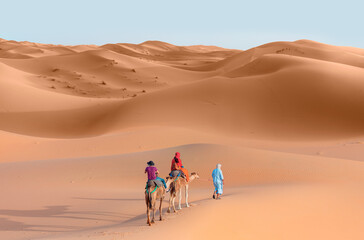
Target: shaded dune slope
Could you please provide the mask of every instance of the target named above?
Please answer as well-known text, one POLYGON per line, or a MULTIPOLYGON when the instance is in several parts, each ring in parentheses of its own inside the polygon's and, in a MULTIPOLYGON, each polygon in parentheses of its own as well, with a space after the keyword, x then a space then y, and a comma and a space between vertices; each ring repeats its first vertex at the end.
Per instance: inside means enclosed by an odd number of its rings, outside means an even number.
POLYGON ((257 138, 308 139, 323 139, 353 137, 364 134, 363 122, 364 118, 363 81, 364 52, 360 49, 328 45, 306 40, 293 42, 277 42, 267 44, 242 52, 214 47, 203 47, 199 46, 181 47, 155 41, 146 42, 138 45, 128 44, 111 44, 100 46, 80 46, 66 47, 2 41, 0 44, 11 45, 11 53, 20 54, 22 48, 16 48, 12 45, 21 44, 27 48, 50 49, 59 55, 31 57, 32 50, 23 51, 29 58, 20 59, 0 58, 1 75, 0 82, 2 89, 0 130, 21 134, 46 137, 84 137, 111 133, 132 127, 155 126, 167 126, 197 129, 213 133, 221 133, 230 136, 257 138), (16 98, 22 99, 18 104, 14 103, 16 98), (71 49, 66 54, 63 48, 71 49))

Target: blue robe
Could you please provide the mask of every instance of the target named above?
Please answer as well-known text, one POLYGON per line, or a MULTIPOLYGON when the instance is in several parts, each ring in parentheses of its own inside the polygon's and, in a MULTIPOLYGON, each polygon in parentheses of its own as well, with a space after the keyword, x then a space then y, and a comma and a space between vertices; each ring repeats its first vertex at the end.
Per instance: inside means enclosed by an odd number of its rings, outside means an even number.
POLYGON ((216 169, 213 170, 212 175, 213 181, 215 188, 217 194, 222 194, 223 192, 223 182, 222 182, 224 178, 221 169, 216 168, 216 169))

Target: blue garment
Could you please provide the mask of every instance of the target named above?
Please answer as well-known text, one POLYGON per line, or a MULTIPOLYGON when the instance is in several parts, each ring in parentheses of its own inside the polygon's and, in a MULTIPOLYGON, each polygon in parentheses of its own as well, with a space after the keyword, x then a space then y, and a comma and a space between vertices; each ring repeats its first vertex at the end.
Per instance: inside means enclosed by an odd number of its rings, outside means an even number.
POLYGON ((223 192, 223 178, 224 180, 223 174, 221 170, 217 168, 213 170, 212 174, 213 182, 215 189, 216 193, 218 194, 222 194, 223 192))
POLYGON ((164 186, 167 190, 167 186, 165 180, 163 178, 157 177, 156 180, 160 180, 164 185, 164 186))

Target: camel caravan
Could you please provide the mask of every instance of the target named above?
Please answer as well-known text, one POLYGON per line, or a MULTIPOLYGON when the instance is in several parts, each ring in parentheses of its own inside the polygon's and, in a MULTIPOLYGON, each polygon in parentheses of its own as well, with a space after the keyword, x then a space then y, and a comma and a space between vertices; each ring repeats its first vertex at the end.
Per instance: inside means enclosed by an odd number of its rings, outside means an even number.
POLYGON ((156 205, 159 200, 159 209, 160 221, 162 221, 162 204, 166 193, 170 193, 168 212, 169 214, 173 208, 173 212, 176 212, 175 201, 178 195, 178 205, 177 210, 181 210, 182 193, 182 189, 186 190, 185 191, 185 199, 186 207, 189 207, 188 200, 188 191, 189 185, 193 180, 200 178, 198 174, 193 172, 189 176, 187 169, 183 168, 182 162, 180 158, 180 153, 177 152, 172 160, 171 167, 171 172, 167 178, 166 176, 166 181, 158 176, 159 173, 152 160, 148 162, 148 167, 144 170, 148 175, 148 181, 146 187, 145 193, 145 197, 147 209, 147 224, 151 225, 155 219, 156 205), (150 214, 152 211, 152 219, 150 219, 150 214))

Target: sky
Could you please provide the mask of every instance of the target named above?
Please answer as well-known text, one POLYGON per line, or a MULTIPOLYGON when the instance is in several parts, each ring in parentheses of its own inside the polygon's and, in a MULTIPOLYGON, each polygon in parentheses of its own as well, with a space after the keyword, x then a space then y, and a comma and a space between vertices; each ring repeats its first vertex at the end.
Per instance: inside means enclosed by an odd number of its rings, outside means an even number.
POLYGON ((139 43, 149 40, 156 40, 163 41, 178 45, 212 45, 243 50, 273 41, 292 41, 300 39, 308 39, 335 45, 359 47, 364 49, 364 1, 355 1, 349 0, 343 1, 309 0, 301 1, 275 0, 267 1, 253 0, 249 1, 241 0, 182 0, 104 0, 100 1, 92 0, 21 0, 15 1, 1 0, 0 29, 0 37, 9 40, 71 45, 83 44, 130 43, 139 43))

